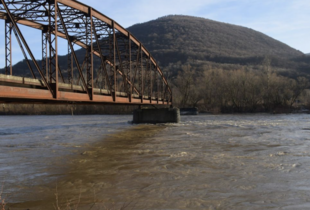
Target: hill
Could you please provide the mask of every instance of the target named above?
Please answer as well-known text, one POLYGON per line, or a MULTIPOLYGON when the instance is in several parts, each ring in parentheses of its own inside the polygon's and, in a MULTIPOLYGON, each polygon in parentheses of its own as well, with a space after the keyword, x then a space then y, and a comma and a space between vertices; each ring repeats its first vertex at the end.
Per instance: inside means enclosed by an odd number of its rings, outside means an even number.
MULTIPOLYGON (((286 76, 291 76, 296 77, 296 70, 304 75, 307 71, 310 64, 309 57, 285 44, 254 30, 245 27, 224 23, 202 18, 196 17, 177 15, 170 15, 153 20, 145 23, 137 24, 127 28, 134 36, 138 38, 151 53, 165 71, 170 71, 175 75, 182 64, 190 64, 200 68, 205 65, 216 65, 217 67, 229 64, 246 66, 251 65, 261 65, 267 56, 270 61, 270 65, 278 68, 285 69, 286 76)), ((24 60, 13 66, 18 71, 22 71, 29 68, 24 60)), ((61 69, 67 69, 67 56, 59 56, 59 64, 61 69)), ((76 51, 77 56, 82 60, 85 54, 84 48, 76 51)), ((230 68, 235 69, 240 67, 225 66, 226 70, 230 68)), ((30 71, 26 71, 26 76, 30 76, 30 71)), ((99 60, 95 58, 95 63, 100 64, 99 60)), ((4 70, 0 69, 3 73, 4 70)))
POLYGON ((263 57, 268 56, 289 59, 303 55, 303 53, 294 49, 283 43, 254 30, 248 28, 230 24, 223 23, 203 18, 175 15, 160 18, 144 23, 133 25, 127 29, 138 38, 152 53, 161 63, 165 66, 172 62, 182 61, 190 59, 207 61, 206 60, 222 63, 236 63, 254 61, 259 57, 263 57))
POLYGON ((200 111, 216 112, 257 112, 261 111, 276 112, 289 112, 300 105, 295 104, 296 98, 304 104, 310 99, 306 97, 304 90, 309 87, 310 57, 295 49, 260 32, 244 27, 201 18, 175 15, 160 18, 144 23, 131 26, 127 29, 138 38, 148 49, 163 68, 171 81, 174 92, 174 104, 180 107, 198 107, 200 111))

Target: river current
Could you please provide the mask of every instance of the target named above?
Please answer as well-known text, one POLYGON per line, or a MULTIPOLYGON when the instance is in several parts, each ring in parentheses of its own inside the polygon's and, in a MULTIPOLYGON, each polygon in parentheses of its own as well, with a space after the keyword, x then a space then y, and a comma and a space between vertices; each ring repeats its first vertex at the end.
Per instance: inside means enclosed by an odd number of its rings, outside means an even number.
POLYGON ((18 209, 82 209, 227 209, 310 209, 310 114, 278 115, 257 114, 255 115, 212 115, 182 116, 180 124, 140 125, 130 124, 131 116, 96 115, 92 116, 1 116, 0 127, 0 185, 2 189, 1 195, 11 210, 18 209))

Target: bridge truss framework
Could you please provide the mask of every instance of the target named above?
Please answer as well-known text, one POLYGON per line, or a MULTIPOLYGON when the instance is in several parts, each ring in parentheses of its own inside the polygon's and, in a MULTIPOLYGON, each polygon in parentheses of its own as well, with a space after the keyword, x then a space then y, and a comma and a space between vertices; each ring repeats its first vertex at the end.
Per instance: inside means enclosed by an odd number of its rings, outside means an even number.
POLYGON ((62 103, 103 103, 126 104, 155 104, 172 105, 172 92, 163 73, 154 59, 142 44, 129 32, 113 20, 94 9, 77 1, 71 0, 0 0, 0 19, 5 20, 5 72, 0 73, 0 102, 17 102, 62 103), (21 30, 19 25, 22 25, 36 29, 41 33, 42 59, 37 61, 21 30), (12 43, 12 38, 15 38, 28 66, 27 72, 13 69, 12 58, 13 54, 12 43), (59 47, 67 48, 68 52, 66 62, 60 60, 58 53, 59 47), (60 38, 66 40, 68 46, 57 46, 60 38), (78 46, 81 50, 76 50, 78 46))

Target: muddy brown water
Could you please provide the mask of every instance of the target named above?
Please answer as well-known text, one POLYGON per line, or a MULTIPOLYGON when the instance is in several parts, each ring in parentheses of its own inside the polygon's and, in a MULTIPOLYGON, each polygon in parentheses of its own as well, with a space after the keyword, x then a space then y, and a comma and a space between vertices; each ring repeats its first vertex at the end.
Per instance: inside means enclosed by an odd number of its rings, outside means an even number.
POLYGON ((293 115, 261 115, 211 115, 183 116, 181 124, 147 125, 133 125, 129 123, 131 116, 1 116, 0 129, 0 179, 3 190, 2 195, 10 209, 65 209, 69 205, 73 210, 78 204, 78 209, 141 209, 310 209, 310 115, 303 114, 293 115))

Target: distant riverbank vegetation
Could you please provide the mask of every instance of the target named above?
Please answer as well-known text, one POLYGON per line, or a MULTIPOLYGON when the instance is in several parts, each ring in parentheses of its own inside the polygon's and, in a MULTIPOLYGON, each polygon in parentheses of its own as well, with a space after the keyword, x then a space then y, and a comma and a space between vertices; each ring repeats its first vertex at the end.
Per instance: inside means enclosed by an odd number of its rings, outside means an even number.
POLYGON ((304 107, 309 107, 310 101, 309 80, 305 77, 292 78, 283 76, 277 71, 273 70, 267 58, 262 65, 253 67, 249 66, 240 66, 239 68, 231 69, 218 68, 209 65, 194 67, 188 64, 181 66, 181 69, 175 77, 171 79, 173 85, 174 99, 174 104, 180 107, 198 107, 200 112, 221 113, 244 113, 265 112, 276 113, 291 112, 304 107))

